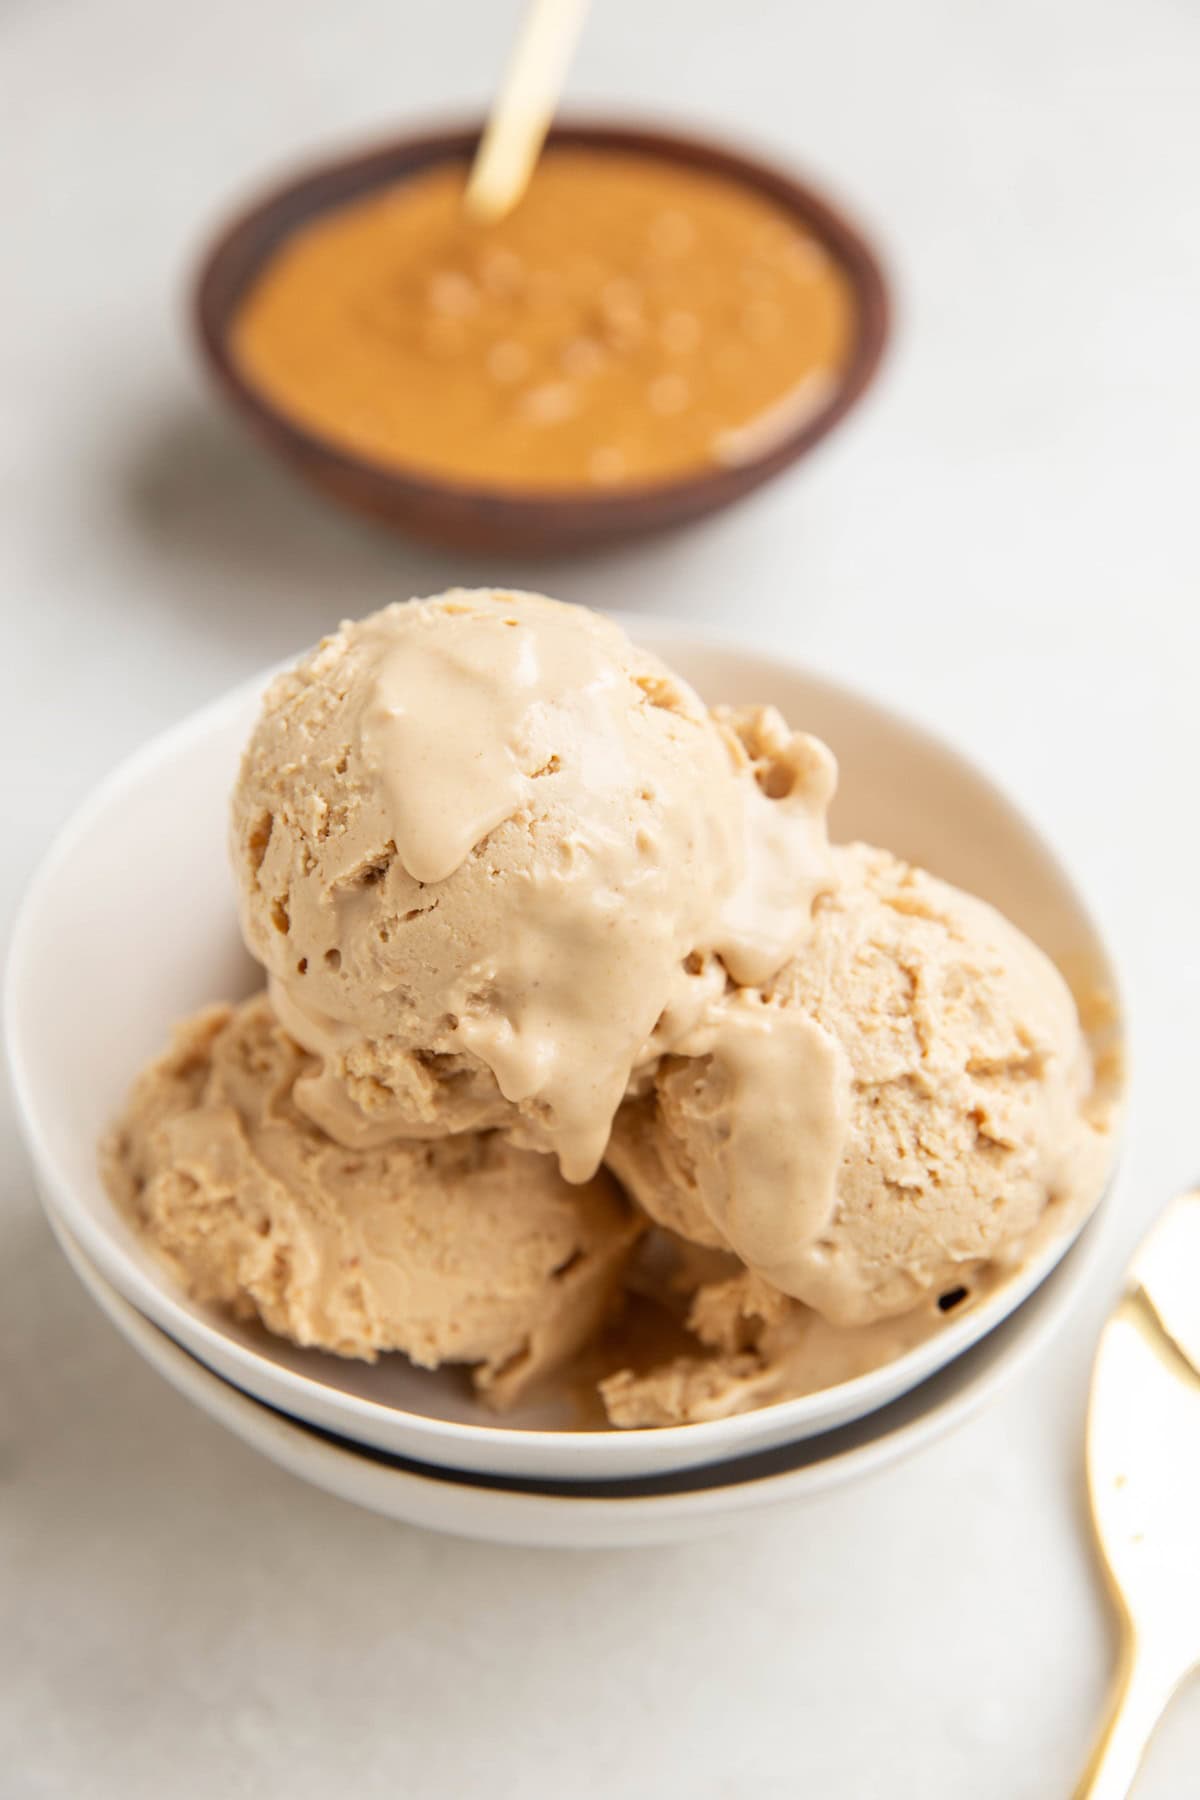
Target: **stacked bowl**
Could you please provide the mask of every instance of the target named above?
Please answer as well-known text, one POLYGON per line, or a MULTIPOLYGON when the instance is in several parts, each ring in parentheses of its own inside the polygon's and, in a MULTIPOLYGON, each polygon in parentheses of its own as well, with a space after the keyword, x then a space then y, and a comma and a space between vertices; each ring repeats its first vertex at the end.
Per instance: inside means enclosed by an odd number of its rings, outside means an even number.
MULTIPOLYGON (((717 1421, 647 1430, 580 1429, 568 1394, 552 1392, 500 1419, 479 1404, 452 1371, 422 1372, 394 1353, 369 1366, 297 1347, 189 1299, 114 1207, 98 1175, 96 1148, 138 1069, 163 1044, 174 1020, 214 999, 242 997, 261 980, 238 937, 225 845, 227 800, 266 678, 261 676, 156 740, 112 775, 65 830, 33 883, 16 931, 8 979, 8 1045, 22 1119, 48 1218, 76 1272, 114 1324, 175 1388, 263 1454, 322 1488, 397 1519, 487 1540, 572 1546, 644 1544, 706 1534, 755 1509, 809 1497, 886 1464, 950 1427, 1022 1366, 1066 1316, 1087 1274, 1100 1220, 1058 1241, 926 1341, 880 1369, 820 1392, 717 1421)), ((1054 856, 1007 800, 960 756, 879 704, 796 667, 717 643, 684 626, 624 620, 628 630, 712 700, 770 702, 835 748, 841 772, 831 835, 879 842, 999 907, 1058 963, 1077 994, 1117 990, 1114 973, 1093 921, 1054 856)))

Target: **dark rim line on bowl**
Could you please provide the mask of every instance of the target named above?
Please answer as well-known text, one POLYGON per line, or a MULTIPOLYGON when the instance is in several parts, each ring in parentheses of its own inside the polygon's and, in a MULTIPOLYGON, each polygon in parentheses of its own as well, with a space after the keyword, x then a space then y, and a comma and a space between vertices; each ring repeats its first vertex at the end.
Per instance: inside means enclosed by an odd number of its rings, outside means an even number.
MULTIPOLYGON (((212 1369, 159 1325, 146 1321, 200 1369, 268 1415, 340 1451, 405 1474, 448 1485, 539 1497, 611 1500, 662 1497, 745 1486, 770 1481, 816 1464, 825 1464, 870 1445, 893 1430, 938 1409, 940 1390, 958 1386, 963 1368, 981 1360, 996 1361, 996 1350, 1016 1334, 1025 1308, 1045 1289, 1043 1282, 991 1332, 949 1364, 881 1408, 844 1425, 784 1445, 657 1475, 604 1478, 509 1477, 433 1464, 363 1443, 272 1406, 212 1369)), ((1100 1220, 1098 1209, 1046 1280, 1068 1273, 1068 1264, 1090 1264, 1089 1247, 1095 1248, 1100 1220)), ((1024 1348, 1022 1362, 1034 1355, 1063 1321, 1055 1311, 1024 1348)), ((977 1400, 985 1400, 990 1390, 986 1368, 977 1400)), ((950 1427, 963 1415, 956 1413, 947 1422, 950 1427)))
POLYGON ((638 153, 716 172, 765 194, 806 223, 850 278, 855 297, 856 329, 852 352, 829 404, 761 455, 746 462, 609 492, 473 485, 359 457, 299 425, 243 375, 230 349, 229 328, 254 280, 298 226, 389 182, 402 180, 441 162, 468 160, 479 138, 480 125, 432 131, 316 166, 273 189, 241 214, 222 232, 201 266, 194 293, 194 322, 204 358, 219 387, 250 426, 343 500, 378 515, 433 506, 500 526, 519 517, 528 528, 552 511, 546 534, 555 539, 631 532, 692 517, 739 497, 782 470, 829 432, 860 397, 875 372, 888 337, 890 308, 882 268, 858 231, 835 207, 780 169, 707 139, 630 124, 573 121, 556 124, 549 137, 550 147, 577 146, 638 153))

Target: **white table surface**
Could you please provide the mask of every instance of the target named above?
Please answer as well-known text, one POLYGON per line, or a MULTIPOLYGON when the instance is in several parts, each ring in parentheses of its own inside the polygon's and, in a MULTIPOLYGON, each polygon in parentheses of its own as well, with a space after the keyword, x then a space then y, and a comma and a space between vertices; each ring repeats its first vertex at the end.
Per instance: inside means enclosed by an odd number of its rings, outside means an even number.
MULTIPOLYGON (((1175 0, 906 0, 801 7, 788 0, 601 0, 571 85, 579 99, 710 123, 772 148, 840 191, 888 249, 900 303, 897 345, 875 397, 810 465, 726 518, 666 542, 554 567, 442 559, 328 514, 262 461, 209 402, 180 323, 184 274, 208 224, 252 182, 302 152, 480 100, 502 53, 515 7, 481 1, 9 0, 0 15, 3 105, 0 456, 5 921, 51 833, 105 768, 169 721, 348 614, 458 580, 535 583, 578 601, 689 615, 807 658, 917 712, 988 764, 1063 846, 1109 928, 1128 981, 1139 1079, 1107 1270, 1054 1356, 950 1441, 865 1486, 697 1547, 624 1554, 525 1553, 435 1539, 350 1510, 270 1468, 179 1401, 115 1336, 74 1283, 37 1212, 24 1153, 7 1129, 0 1231, 0 1794, 9 1797, 532 1797, 1054 1800, 1069 1793, 1110 1670, 1111 1625, 1081 1527, 1080 1430, 1090 1346, 1123 1256, 1160 1203, 1198 1172, 1200 623, 1200 12, 1175 0)), ((1138 1800, 1189 1800, 1200 1791, 1200 1692, 1192 1689, 1156 1741, 1138 1800)))

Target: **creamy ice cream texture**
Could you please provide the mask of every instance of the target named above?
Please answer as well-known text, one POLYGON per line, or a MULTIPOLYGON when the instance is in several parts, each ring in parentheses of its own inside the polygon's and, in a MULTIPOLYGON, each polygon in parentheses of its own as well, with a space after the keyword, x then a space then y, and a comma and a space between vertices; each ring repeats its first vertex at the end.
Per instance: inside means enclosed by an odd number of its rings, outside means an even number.
POLYGON ((983 1290, 1053 1223, 1067 1231, 1098 1197, 1110 1155, 1111 1119, 1070 994, 1053 964, 991 908, 877 849, 827 846, 824 823, 836 776, 830 752, 767 708, 714 709, 604 618, 534 596, 482 591, 393 607, 335 633, 269 690, 233 800, 232 851, 244 937, 268 972, 268 997, 200 1016, 141 1080, 106 1155, 109 1185, 197 1296, 252 1315, 293 1340, 360 1357, 400 1348, 421 1364, 470 1363, 479 1389, 501 1404, 595 1337, 617 1301, 635 1242, 650 1220, 714 1266, 687 1289, 693 1353, 647 1369, 610 1369, 600 1388, 613 1423, 633 1427, 715 1417, 862 1372, 937 1328, 940 1302, 983 1290))
POLYGON ((832 759, 810 739, 798 741, 787 794, 765 800, 737 736, 712 719, 693 691, 602 617, 537 597, 483 592, 397 606, 342 629, 271 689, 245 757, 234 800, 233 848, 244 936, 269 973, 273 1003, 289 1030, 322 1064, 297 1094, 299 1107, 346 1145, 496 1126, 521 1144, 555 1152, 569 1180, 586 1179, 599 1165, 629 1078, 694 1023, 713 984, 704 968, 717 955, 737 979, 765 979, 785 961, 806 927, 807 901, 829 877, 823 816, 832 784, 832 759), (751 832, 754 813, 777 815, 789 828, 751 832))
POLYGON ((496 1133, 470 1133, 351 1151, 337 1144, 297 1110, 293 1096, 311 1061, 280 1026, 262 994, 237 1008, 214 1007, 181 1026, 169 1051, 143 1073, 104 1155, 110 1187, 199 1300, 221 1303, 295 1342, 373 1361, 383 1351, 401 1350, 422 1367, 468 1362, 479 1390, 502 1403, 580 1348, 605 1318, 642 1225, 612 1178, 603 1172, 582 1185, 568 1186, 550 1158, 514 1148, 496 1133))
POLYGON ((907 1310, 998 1257, 1015 1258, 1050 1206, 1075 1220, 1096 1195, 1110 1149, 1107 1112, 1090 1107, 1094 1072, 1075 1006, 1063 978, 1045 956, 992 908, 879 850, 858 844, 835 851, 837 885, 816 901, 809 941, 762 989, 730 989, 686 1044, 691 1054, 663 1059, 645 1093, 624 1103, 610 1144, 609 1162, 647 1213, 692 1241, 727 1247, 764 1280, 838 1324, 855 1325, 907 1310))

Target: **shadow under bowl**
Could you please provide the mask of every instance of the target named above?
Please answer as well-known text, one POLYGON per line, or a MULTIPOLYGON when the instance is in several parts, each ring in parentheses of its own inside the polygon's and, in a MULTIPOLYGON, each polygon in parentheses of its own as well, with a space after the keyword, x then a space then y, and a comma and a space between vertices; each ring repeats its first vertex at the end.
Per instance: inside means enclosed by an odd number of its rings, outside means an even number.
POLYGON ((327 499, 412 535, 461 550, 558 553, 675 527, 730 505, 788 467, 826 436, 861 396, 876 371, 888 334, 889 308, 885 281, 877 258, 849 219, 818 194, 779 169, 704 137, 609 123, 560 123, 550 131, 548 145, 634 154, 712 172, 766 195, 814 235, 849 279, 853 295, 854 335, 848 358, 826 403, 776 442, 744 462, 661 481, 600 492, 461 484, 415 467, 388 466, 357 456, 293 421, 243 373, 231 348, 232 324, 257 278, 291 235, 328 211, 444 162, 470 162, 482 124, 406 137, 355 155, 315 166, 266 195, 221 231, 204 259, 194 291, 194 320, 203 358, 220 392, 265 446, 327 499))

